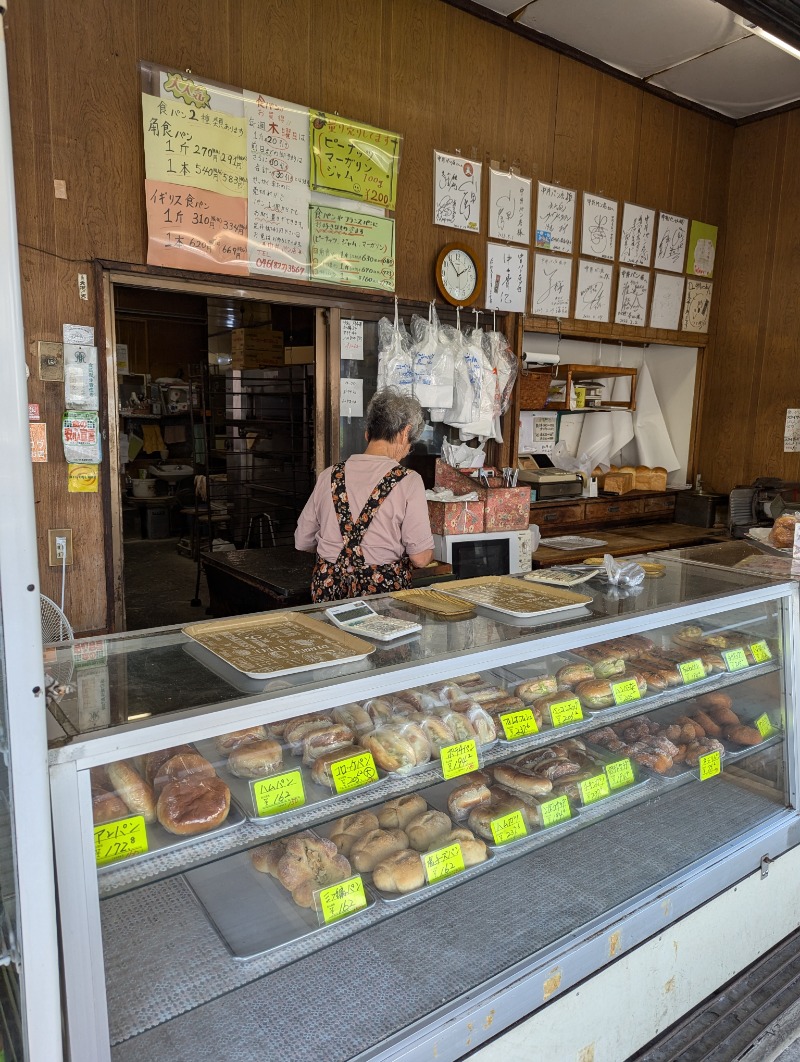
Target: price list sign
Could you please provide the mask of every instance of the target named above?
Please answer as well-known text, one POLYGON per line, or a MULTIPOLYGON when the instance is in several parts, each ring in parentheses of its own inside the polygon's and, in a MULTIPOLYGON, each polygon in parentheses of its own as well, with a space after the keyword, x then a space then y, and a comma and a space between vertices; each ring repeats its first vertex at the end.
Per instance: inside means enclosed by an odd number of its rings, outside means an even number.
POLYGON ((336 793, 344 793, 364 786, 378 780, 377 770, 371 753, 365 752, 337 761, 331 765, 330 771, 334 789, 336 793))
POLYGON ((628 757, 621 760, 610 763, 605 766, 605 773, 611 790, 621 789, 633 784, 636 781, 632 763, 628 757))
POLYGON ((737 649, 726 650, 721 652, 726 665, 728 672, 733 672, 747 668, 749 664, 744 648, 735 648, 737 649))
POLYGON ((678 665, 679 670, 684 683, 686 685, 696 682, 706 677, 706 673, 702 661, 698 658, 689 661, 683 662, 678 665))
POLYGON ((580 702, 577 698, 573 698, 551 705, 550 710, 553 727, 561 727, 583 719, 582 708, 580 702))
POLYGON ((766 641, 763 640, 750 646, 750 648, 756 663, 763 663, 771 659, 772 659, 772 654, 766 641))
POLYGON ((721 754, 718 750, 699 757, 698 763, 700 780, 706 780, 720 774, 722 770, 721 754))
POLYGON ((515 811, 507 815, 491 820, 490 826, 495 845, 502 845, 527 836, 527 827, 521 811, 515 811))
POLYGON ((315 905, 320 923, 329 924, 351 915, 367 906, 367 900, 362 879, 359 874, 342 882, 318 891, 314 895, 315 905))
POLYGON ((571 819, 572 815, 572 811, 568 797, 563 795, 545 802, 540 805, 540 813, 543 828, 550 827, 571 819))
POLYGON ((579 783, 579 787, 581 795, 581 799, 584 806, 591 804, 610 796, 609 782, 605 772, 583 781, 579 783))
POLYGON ((515 712, 507 713, 500 716, 500 720, 507 740, 512 741, 530 735, 538 733, 538 728, 531 708, 515 712))
POLYGON ((422 857, 426 878, 429 884, 433 884, 462 872, 465 868, 461 847, 457 842, 438 850, 424 855, 422 857))
POLYGON ((476 744, 473 739, 441 748, 440 755, 443 777, 447 780, 466 774, 479 769, 480 762, 476 744))
POLYGON ((303 806, 306 800, 301 771, 299 769, 256 780, 250 782, 254 808, 258 816, 268 816, 303 806))
POLYGON ((96 826, 94 828, 95 851, 96 863, 99 867, 134 855, 143 854, 148 851, 148 843, 146 825, 143 816, 139 815, 96 826))
POLYGON ((611 688, 614 699, 616 705, 622 705, 637 700, 641 698, 641 694, 636 680, 630 679, 612 684, 611 688))

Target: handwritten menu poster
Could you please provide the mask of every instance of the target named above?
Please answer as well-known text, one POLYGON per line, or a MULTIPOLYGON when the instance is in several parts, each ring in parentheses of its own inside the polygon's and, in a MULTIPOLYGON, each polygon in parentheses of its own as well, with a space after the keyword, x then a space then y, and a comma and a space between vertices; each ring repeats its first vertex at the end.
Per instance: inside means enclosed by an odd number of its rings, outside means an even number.
POLYGON ((325 282, 394 290, 394 223, 385 216, 396 204, 401 136, 254 92, 198 80, 150 63, 140 63, 149 263, 172 268, 246 275, 286 276, 302 280, 312 280, 312 210, 330 202, 329 195, 371 204, 377 223, 347 226, 340 247, 332 245, 333 228, 317 234, 325 244, 325 282), (390 248, 391 262, 385 260, 386 247, 390 248))
POLYGON ((569 317, 572 271, 572 258, 535 254, 533 288, 531 311, 535 314, 559 318, 569 317))
POLYGON ((593 194, 584 192, 583 200, 581 244, 581 254, 613 260, 615 251, 616 232, 618 205, 616 201, 606 199, 593 194))
POLYGON ((539 182, 537 204, 535 240, 536 248, 564 253, 571 253, 573 249, 573 238, 576 196, 576 191, 555 185, 539 182))
POLYGON ((600 322, 607 322, 609 318, 611 287, 613 267, 607 263, 579 259, 574 319, 600 322))
POLYGON ((671 272, 682 272, 685 254, 688 229, 688 219, 660 211, 656 242, 654 263, 655 268, 671 272))
POLYGON ((434 151, 434 224, 477 232, 480 228, 481 182, 482 163, 434 151))
POLYGON ((361 287, 381 288, 393 292, 395 284, 395 268, 394 221, 383 217, 363 214, 338 208, 316 205, 311 208, 311 277, 322 282, 361 287))
POLYGON ((650 327, 677 330, 680 325, 684 283, 683 277, 664 273, 656 273, 650 315, 650 327))
POLYGON ((527 290, 528 250, 489 243, 487 249, 486 292, 486 309, 496 309, 512 312, 524 313, 527 290))
POLYGON ((718 231, 716 226, 696 221, 692 221, 689 239, 689 245, 686 269, 686 273, 712 279, 718 231))
POLYGON ((364 360, 364 321, 341 317, 340 326, 340 359, 345 360, 364 360))
POLYGON ((309 279, 309 228, 308 215, 311 199, 309 180, 310 159, 308 139, 309 110, 251 92, 244 91, 244 110, 247 139, 249 186, 248 204, 249 266, 251 273, 309 279))
POLYGON ((527 244, 530 238, 530 214, 531 180, 512 173, 502 173, 490 168, 489 197, 489 237, 505 241, 527 244))
POLYGON ((313 190, 336 196, 360 200, 394 211, 396 205, 397 183, 401 139, 398 135, 315 110, 310 116, 311 158, 311 186, 313 190))
POLYGON ((686 283, 686 294, 682 325, 684 331, 704 333, 708 332, 712 289, 713 285, 709 282, 696 280, 689 278, 686 283))
POLYGON ((648 272, 627 267, 620 266, 615 319, 615 323, 627 325, 644 326, 646 322, 647 304, 649 290, 650 276, 648 272))
POLYGON ((651 209, 634 205, 626 202, 623 208, 619 256, 619 261, 636 266, 649 266, 651 257, 654 228, 655 212, 651 209))

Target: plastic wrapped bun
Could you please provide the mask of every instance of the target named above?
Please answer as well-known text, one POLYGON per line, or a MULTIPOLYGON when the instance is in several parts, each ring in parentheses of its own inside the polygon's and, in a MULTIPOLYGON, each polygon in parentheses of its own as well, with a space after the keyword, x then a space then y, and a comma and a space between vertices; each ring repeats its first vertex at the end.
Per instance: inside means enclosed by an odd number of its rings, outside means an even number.
POLYGON ((770 544, 777 548, 786 549, 793 549, 795 531, 795 527, 800 519, 800 513, 795 512, 793 513, 784 513, 776 519, 768 537, 770 544))

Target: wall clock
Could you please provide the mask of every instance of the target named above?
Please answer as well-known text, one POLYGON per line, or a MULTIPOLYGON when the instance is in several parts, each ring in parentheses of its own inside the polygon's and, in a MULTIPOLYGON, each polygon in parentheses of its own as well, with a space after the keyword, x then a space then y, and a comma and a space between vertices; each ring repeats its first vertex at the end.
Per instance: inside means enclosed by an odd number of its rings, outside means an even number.
POLYGON ((483 280, 483 271, 481 265, 470 249, 460 243, 449 243, 442 248, 437 258, 435 269, 435 279, 440 293, 446 301, 455 306, 468 306, 476 301, 481 291, 483 280))

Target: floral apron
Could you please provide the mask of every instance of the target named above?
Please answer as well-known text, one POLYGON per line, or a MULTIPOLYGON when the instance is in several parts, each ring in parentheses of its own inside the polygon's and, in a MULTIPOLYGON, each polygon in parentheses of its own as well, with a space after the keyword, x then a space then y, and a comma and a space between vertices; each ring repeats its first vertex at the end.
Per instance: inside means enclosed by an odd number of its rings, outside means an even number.
POLYGON ((364 536, 380 506, 393 489, 407 474, 408 470, 398 465, 384 476, 374 488, 357 519, 353 520, 345 485, 345 465, 341 463, 331 469, 331 488, 333 503, 343 541, 343 548, 333 563, 317 555, 311 582, 311 595, 314 602, 328 601, 372 595, 410 587, 412 566, 408 556, 404 555, 396 561, 381 565, 368 565, 364 558, 361 545, 364 536))

